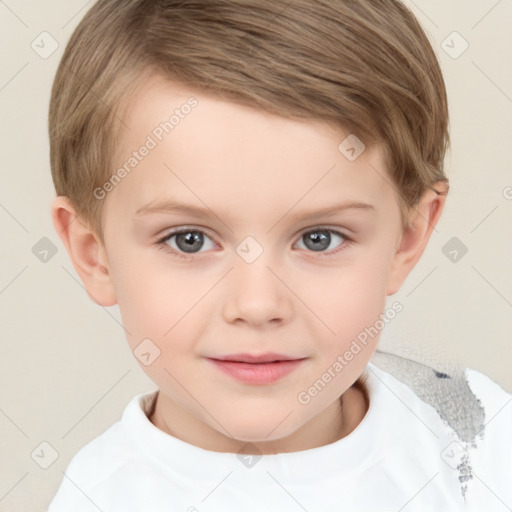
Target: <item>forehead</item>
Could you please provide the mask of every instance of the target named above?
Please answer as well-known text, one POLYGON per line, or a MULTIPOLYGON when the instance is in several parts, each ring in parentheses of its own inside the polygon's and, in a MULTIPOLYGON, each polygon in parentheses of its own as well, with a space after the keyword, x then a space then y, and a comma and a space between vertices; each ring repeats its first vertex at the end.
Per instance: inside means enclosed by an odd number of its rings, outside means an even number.
POLYGON ((115 159, 116 168, 126 168, 127 174, 108 196, 109 202, 116 197, 124 203, 124 214, 130 216, 149 203, 169 199, 214 209, 229 204, 240 213, 254 216, 269 210, 289 210, 294 204, 309 207, 321 206, 323 202, 358 201, 377 205, 395 197, 379 146, 367 147, 357 159, 352 162, 339 147, 350 134, 317 120, 292 120, 258 109, 208 95, 165 80, 155 75, 147 80, 133 97, 123 119, 130 129, 123 132, 115 159))

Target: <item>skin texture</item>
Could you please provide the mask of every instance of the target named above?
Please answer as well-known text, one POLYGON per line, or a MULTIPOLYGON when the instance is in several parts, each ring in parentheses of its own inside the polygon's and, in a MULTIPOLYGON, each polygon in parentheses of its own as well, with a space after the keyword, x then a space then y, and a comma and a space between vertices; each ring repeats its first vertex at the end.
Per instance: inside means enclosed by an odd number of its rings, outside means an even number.
POLYGON ((92 301, 104 306, 119 305, 131 350, 148 338, 160 349, 160 356, 143 369, 161 390, 151 420, 161 430, 198 447, 221 452, 272 453, 298 451, 329 444, 349 434, 361 421, 367 410, 362 394, 352 387, 372 356, 380 336, 375 336, 306 406, 297 400, 298 393, 308 389, 348 348, 359 333, 376 322, 384 311, 386 296, 394 294, 419 259, 442 212, 445 197, 429 189, 411 212, 412 229, 402 230, 396 194, 378 146, 369 147, 352 163, 337 148, 347 135, 319 121, 296 121, 187 90, 153 75, 133 99, 124 120, 132 130, 124 132, 113 169, 122 165, 162 121, 194 95, 199 104, 168 134, 155 147, 104 199, 105 246, 76 215, 73 204, 63 195, 52 202, 52 220, 92 301), (270 351, 306 359, 294 372, 269 385, 243 384, 222 373, 205 358, 243 352, 260 354, 270 351), (135 211, 150 202, 171 199, 211 210, 209 216, 199 218, 183 213, 153 213, 134 218, 135 211), (193 253, 185 253, 176 236, 159 246, 154 243, 182 225, 206 234, 193 253), (369 202, 375 209, 352 209, 316 218, 301 218, 302 211, 314 210, 347 201, 369 202), (342 233, 341 237, 331 232, 331 242, 316 251, 305 235, 320 226, 342 233), (250 264, 236 250, 249 235, 264 251, 250 264))

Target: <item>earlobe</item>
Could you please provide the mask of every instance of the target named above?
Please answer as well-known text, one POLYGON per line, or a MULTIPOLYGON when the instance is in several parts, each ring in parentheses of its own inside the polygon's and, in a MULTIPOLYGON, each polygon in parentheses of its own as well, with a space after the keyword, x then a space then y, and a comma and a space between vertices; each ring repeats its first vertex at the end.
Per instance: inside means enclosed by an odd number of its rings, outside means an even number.
POLYGON ((394 256, 388 281, 386 295, 393 295, 400 289, 403 283, 422 255, 433 231, 441 216, 444 206, 448 189, 447 183, 443 182, 439 182, 434 185, 434 189, 430 189, 425 192, 416 206, 411 211, 410 226, 403 229, 399 246, 394 256))
POLYGON ((109 306, 116 304, 117 300, 109 269, 105 250, 98 238, 77 216, 75 208, 67 196, 57 196, 53 201, 51 207, 52 220, 56 231, 67 251, 74 267, 84 285, 90 299, 98 305, 109 306))

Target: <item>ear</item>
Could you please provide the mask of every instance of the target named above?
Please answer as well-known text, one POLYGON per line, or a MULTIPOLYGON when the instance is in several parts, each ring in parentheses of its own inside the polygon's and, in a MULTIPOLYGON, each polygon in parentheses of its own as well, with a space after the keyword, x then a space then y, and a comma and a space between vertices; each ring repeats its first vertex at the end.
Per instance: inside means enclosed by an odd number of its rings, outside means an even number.
POLYGON ((448 182, 439 181, 434 184, 432 189, 428 189, 419 200, 417 205, 410 209, 410 226, 403 229, 396 253, 393 259, 391 269, 389 276, 386 294, 391 296, 400 289, 407 276, 414 267, 420 258, 435 227, 439 220, 445 204, 448 191, 448 182))
POLYGON ((109 306, 116 304, 117 300, 115 296, 114 288, 109 271, 109 267, 105 249, 98 236, 85 225, 76 214, 76 210, 68 197, 64 196, 57 196, 53 201, 51 207, 51 213, 54 226, 71 259, 73 265, 85 287, 90 299, 98 305, 109 306))

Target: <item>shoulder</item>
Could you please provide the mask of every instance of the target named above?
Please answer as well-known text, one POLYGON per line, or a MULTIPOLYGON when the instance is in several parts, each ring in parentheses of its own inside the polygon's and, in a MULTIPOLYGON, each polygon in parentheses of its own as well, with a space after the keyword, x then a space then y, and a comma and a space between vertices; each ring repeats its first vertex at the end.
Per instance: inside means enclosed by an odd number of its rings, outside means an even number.
POLYGON ((508 443, 509 450, 503 450, 505 454, 512 460, 512 395, 502 388, 488 376, 476 370, 466 367, 465 372, 466 380, 477 401, 482 405, 484 412, 484 418, 479 437, 487 443, 485 443, 488 447, 492 443, 499 444, 504 449, 508 443))
POLYGON ((468 457, 470 461, 473 492, 486 496, 488 510, 509 510, 512 503, 512 395, 503 389, 495 382, 486 375, 474 369, 466 368, 465 372, 469 386, 483 407, 485 415, 483 426, 478 434, 476 442, 471 446, 467 447, 468 457))
POLYGON ((443 371, 423 363, 380 351, 369 366, 378 381, 393 390, 395 394, 416 404, 425 403, 432 407, 444 421, 455 430, 460 438, 465 441, 473 441, 477 437, 484 437, 486 433, 500 430, 512 440, 512 394, 506 391, 489 377, 481 372, 471 368, 454 365, 443 364, 443 371))
MULTIPOLYGON (((465 374, 468 382, 472 390, 476 397, 487 405, 487 409, 490 411, 497 407, 504 408, 512 399, 512 394, 506 391, 498 384, 489 377, 483 373, 474 369, 467 367, 465 370, 465 374)), ((512 415, 512 408, 508 408, 509 413, 508 416, 512 415)))
POLYGON ((140 455, 126 432, 125 424, 127 420, 128 413, 133 413, 136 408, 140 409, 139 402, 141 398, 148 398, 152 393, 145 393, 133 397, 125 408, 122 419, 112 425, 100 435, 83 446, 72 458, 63 474, 63 478, 57 492, 49 506, 48 512, 63 512, 69 510, 79 512, 92 510, 97 511, 99 503, 95 500, 103 501, 102 490, 106 484, 113 486, 118 479, 118 475, 123 474, 130 468, 135 469, 141 465, 140 455))
MULTIPOLYGON (((388 354, 378 354, 376 361, 381 368, 371 367, 378 383, 406 404, 408 408, 437 434, 437 439, 423 438, 421 446, 439 460, 439 470, 451 467, 457 474, 465 495, 470 502, 488 503, 491 510, 507 510, 502 504, 512 504, 512 395, 503 389, 488 376, 474 369, 457 367, 440 371, 427 365, 388 354)), ((405 413, 403 408, 397 410, 397 414, 402 410, 400 424, 404 425, 413 417, 405 413)), ((404 431, 404 437, 408 434, 409 426, 404 431)))
POLYGON ((473 473, 480 483, 491 490, 495 487, 509 490, 508 500, 512 505, 512 395, 503 389, 499 385, 486 375, 474 369, 466 368, 465 373, 470 387, 478 401, 482 404, 485 416, 484 423, 478 436, 472 453, 473 473))

